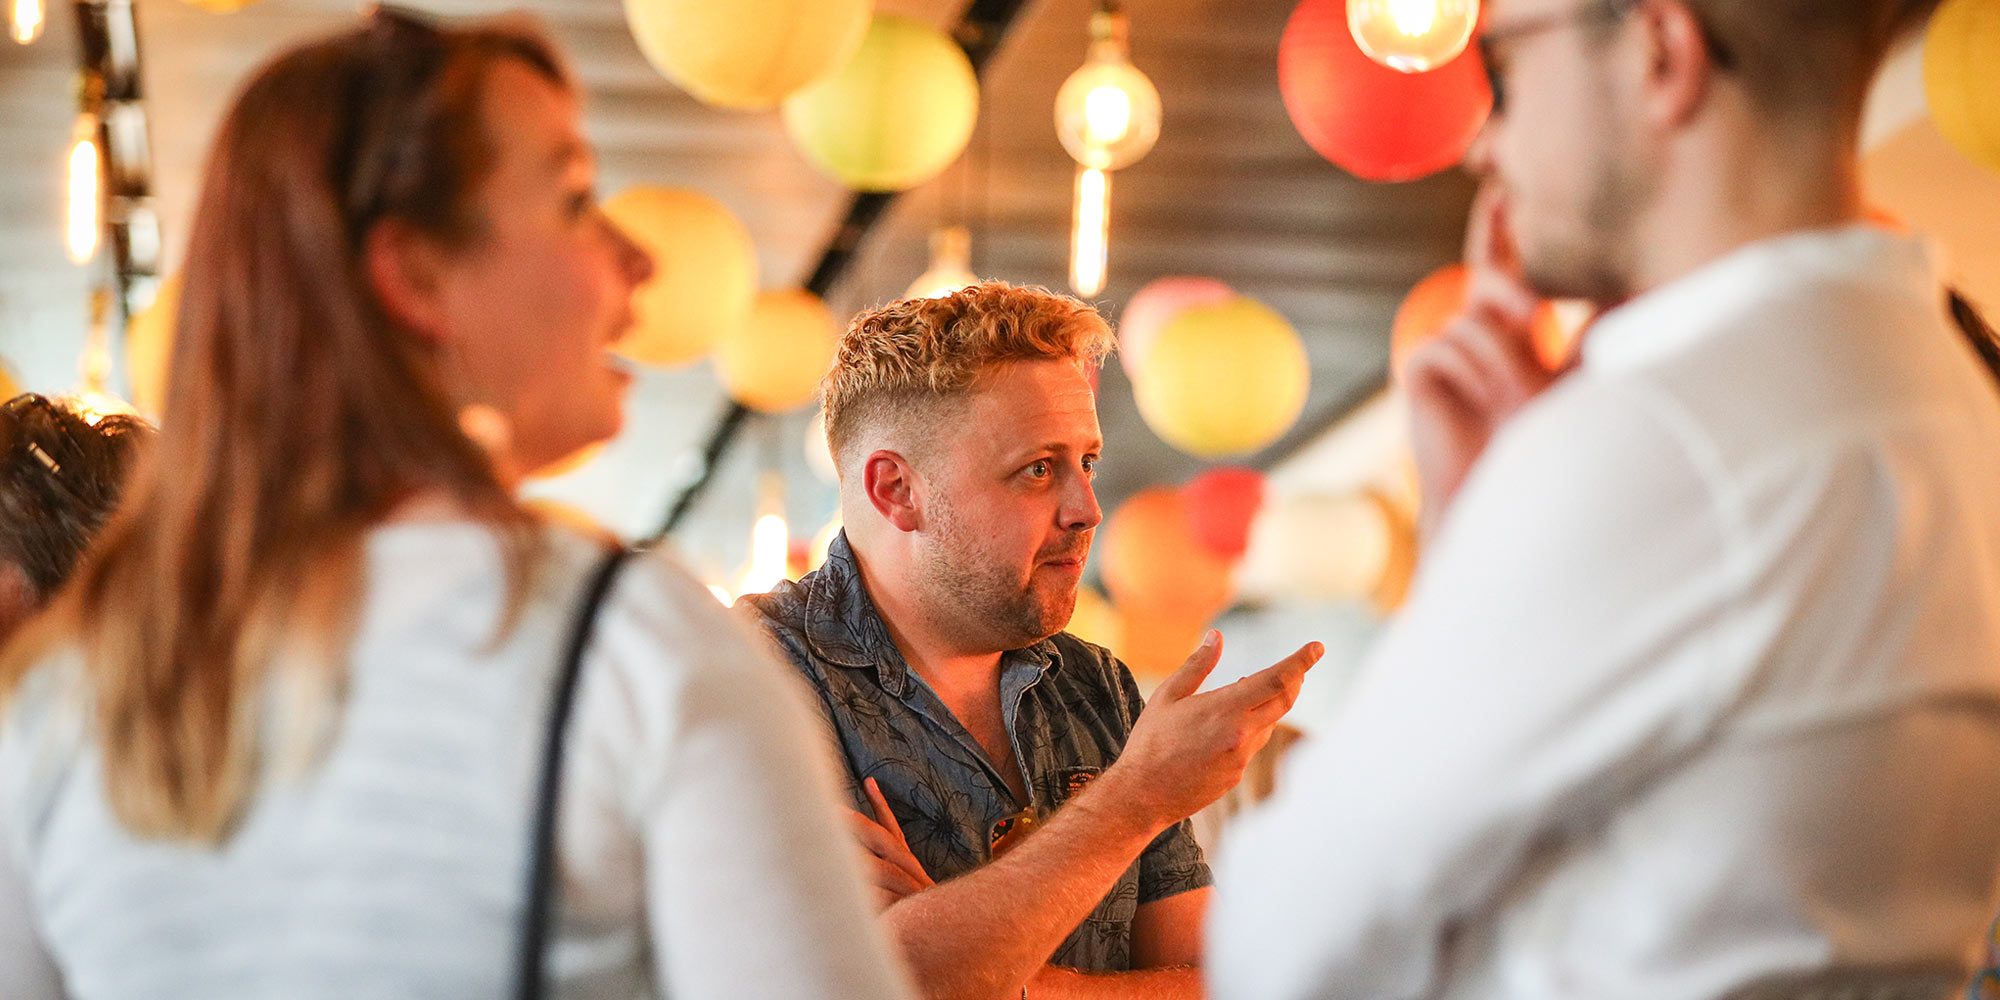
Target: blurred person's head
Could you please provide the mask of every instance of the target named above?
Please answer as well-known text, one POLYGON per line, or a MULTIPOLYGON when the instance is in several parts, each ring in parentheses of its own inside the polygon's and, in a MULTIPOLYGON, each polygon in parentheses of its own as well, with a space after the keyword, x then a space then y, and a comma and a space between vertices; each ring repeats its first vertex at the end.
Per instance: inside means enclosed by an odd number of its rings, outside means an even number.
POLYGON ((872 590, 892 588, 888 603, 924 617, 926 628, 966 655, 1022 648, 1058 632, 1068 623, 1094 529, 1102 519, 1091 484, 1102 444, 1089 372, 1110 349, 1110 329, 1092 308, 1066 296, 994 282, 970 286, 943 298, 903 300, 857 316, 843 337, 823 390, 827 436, 839 470, 845 528, 872 590))
POLYGON ((147 427, 134 417, 108 416, 94 424, 61 404, 31 392, 0 405, 0 642, 7 637, 65 583, 114 509, 147 427))
POLYGON ((157 452, 97 554, 57 603, 48 642, 79 641, 87 655, 112 806, 133 831, 213 840, 225 835, 249 788, 255 719, 241 709, 282 644, 311 650, 337 665, 359 586, 362 533, 412 500, 428 499, 494 527, 506 544, 516 600, 533 562, 532 521, 512 496, 513 477, 617 431, 624 380, 605 350, 628 324, 630 295, 651 264, 596 208, 592 156, 582 134, 578 95, 552 45, 523 23, 436 26, 378 8, 361 26, 285 51, 256 73, 228 111, 214 143, 188 245, 157 452))
POLYGON ((1685 273, 1736 246, 1789 230, 1835 225, 1858 217, 1858 145, 1864 97, 1893 40, 1928 14, 1936 0, 1490 0, 1480 34, 1497 90, 1495 112, 1468 160, 1471 168, 1502 188, 1519 257, 1530 283, 1545 295, 1615 303, 1685 273))

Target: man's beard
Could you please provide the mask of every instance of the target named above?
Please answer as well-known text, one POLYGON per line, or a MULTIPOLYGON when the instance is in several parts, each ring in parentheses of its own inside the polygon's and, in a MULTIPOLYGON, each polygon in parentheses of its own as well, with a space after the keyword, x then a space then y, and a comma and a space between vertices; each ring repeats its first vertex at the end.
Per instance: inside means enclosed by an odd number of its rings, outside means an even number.
MULTIPOLYGON (((933 501, 928 512, 933 540, 925 547, 920 566, 931 611, 938 625, 954 632, 963 644, 1003 651, 1028 647, 1063 630, 1074 611, 1077 590, 1072 580, 1059 584, 1032 574, 1024 588, 1011 567, 998 565, 987 559, 979 543, 983 535, 978 526, 959 519, 949 504, 933 501)), ((1037 558, 1085 557, 1092 536, 1086 530, 1065 543, 1061 552, 1043 552, 1037 558)))
POLYGON ((1609 100, 1602 100, 1595 134, 1603 138, 1592 152, 1587 191, 1573 225, 1565 228, 1564 237, 1549 240, 1539 247, 1522 247, 1522 264, 1529 286, 1548 299, 1580 299, 1606 306, 1625 301, 1635 293, 1636 230, 1638 218, 1656 196, 1658 186, 1655 167, 1627 136, 1609 100))

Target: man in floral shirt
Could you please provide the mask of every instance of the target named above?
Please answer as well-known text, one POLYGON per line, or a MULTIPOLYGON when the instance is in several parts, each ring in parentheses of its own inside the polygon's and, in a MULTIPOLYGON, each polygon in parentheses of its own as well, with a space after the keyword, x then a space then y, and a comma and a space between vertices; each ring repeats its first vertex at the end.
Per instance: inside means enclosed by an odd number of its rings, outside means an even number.
POLYGON ((1220 653, 1215 633, 1145 706, 1127 669, 1107 651, 1064 634, 1099 513, 1091 483, 1101 444, 1088 374, 1110 344, 1105 322, 1082 302, 991 282, 938 299, 902 301, 859 317, 846 335, 824 389, 828 438, 840 470, 844 529, 823 569, 747 604, 815 690, 855 789, 854 832, 868 849, 889 924, 928 996, 1200 996, 1200 921, 1211 877, 1185 819, 1232 787, 1292 701, 1319 648, 1315 643, 1270 669, 1212 693, 1194 693, 1220 653))

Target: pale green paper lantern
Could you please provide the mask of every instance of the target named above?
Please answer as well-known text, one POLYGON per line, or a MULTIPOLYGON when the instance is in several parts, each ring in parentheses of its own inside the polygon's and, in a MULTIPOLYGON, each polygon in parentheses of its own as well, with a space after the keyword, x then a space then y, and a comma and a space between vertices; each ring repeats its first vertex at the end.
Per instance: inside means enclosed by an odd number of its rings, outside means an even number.
POLYGON ((802 90, 784 102, 783 117, 787 130, 806 158, 827 175, 858 191, 902 191, 933 179, 961 155, 971 137, 978 114, 978 82, 966 53, 942 32, 922 22, 891 15, 876 15, 856 55, 844 68, 802 90))

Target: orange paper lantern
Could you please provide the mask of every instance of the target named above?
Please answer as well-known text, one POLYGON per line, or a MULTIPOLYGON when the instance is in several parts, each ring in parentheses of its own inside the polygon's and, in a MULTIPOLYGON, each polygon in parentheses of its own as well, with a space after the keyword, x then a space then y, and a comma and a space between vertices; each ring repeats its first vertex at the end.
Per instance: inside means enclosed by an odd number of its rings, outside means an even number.
MULTIPOLYGON (((1446 326, 1464 310, 1470 273, 1463 264, 1451 264, 1432 273, 1412 289, 1395 316, 1391 336, 1391 373, 1397 380, 1401 379, 1409 357, 1417 348, 1443 332, 1446 326)), ((1552 303, 1544 303, 1534 319, 1532 337, 1537 357, 1543 365, 1553 371, 1567 364, 1577 332, 1562 319, 1552 303)))
POLYGON ((1198 541, 1191 527, 1186 500, 1178 490, 1153 487, 1133 495, 1112 517, 1105 532, 1103 578, 1114 601, 1124 614, 1205 623, 1228 606, 1232 593, 1229 562, 1198 541))

